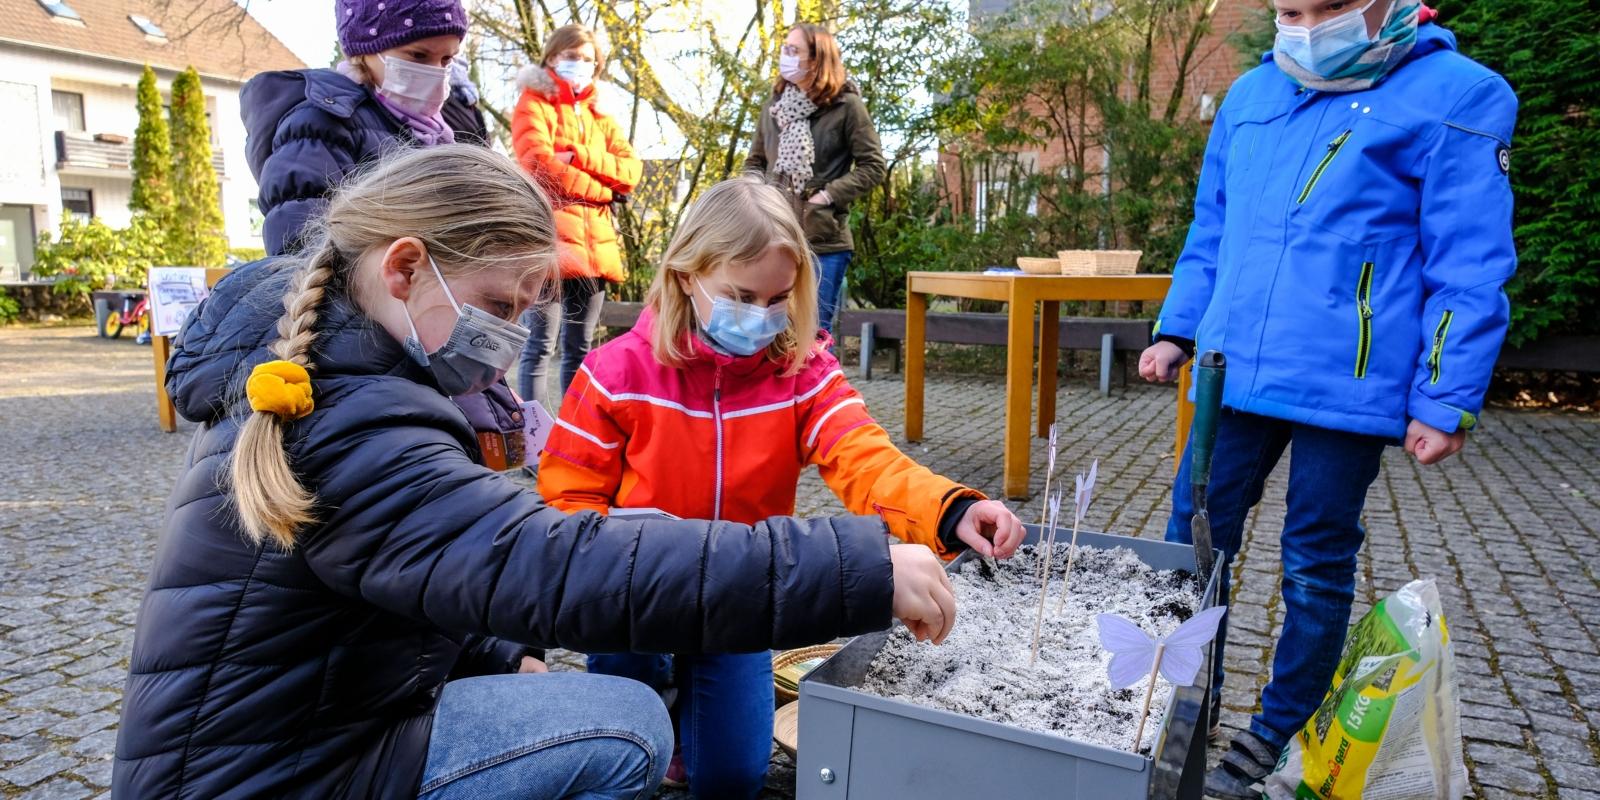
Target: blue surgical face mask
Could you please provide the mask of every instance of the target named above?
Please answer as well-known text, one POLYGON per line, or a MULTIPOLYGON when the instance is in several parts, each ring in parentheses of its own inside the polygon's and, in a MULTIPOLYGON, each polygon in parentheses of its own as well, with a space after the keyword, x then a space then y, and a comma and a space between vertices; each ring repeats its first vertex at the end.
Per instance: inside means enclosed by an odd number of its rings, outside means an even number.
POLYGON ((554 69, 557 75, 567 82, 575 93, 581 93, 591 84, 596 73, 596 66, 594 62, 575 59, 561 59, 556 62, 554 69))
POLYGON ((1313 27, 1293 26, 1278 21, 1275 48, 1276 56, 1290 58, 1306 70, 1318 76, 1330 77, 1353 62, 1375 43, 1374 37, 1368 35, 1365 13, 1380 0, 1372 0, 1359 9, 1322 22, 1313 27))
POLYGON ((766 348, 787 328, 789 323, 786 303, 776 303, 764 308, 753 304, 737 302, 722 296, 714 297, 707 293, 700 281, 695 279, 696 288, 711 304, 710 320, 700 320, 705 333, 716 345, 729 353, 742 356, 752 355, 766 348))

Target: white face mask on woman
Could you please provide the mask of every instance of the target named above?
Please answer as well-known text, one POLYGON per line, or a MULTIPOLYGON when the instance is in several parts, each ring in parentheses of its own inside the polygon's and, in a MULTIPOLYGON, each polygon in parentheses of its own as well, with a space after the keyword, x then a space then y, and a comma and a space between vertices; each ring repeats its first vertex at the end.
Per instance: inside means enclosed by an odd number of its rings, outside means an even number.
POLYGON ((433 117, 438 115, 449 93, 449 68, 435 67, 385 55, 380 57, 384 67, 384 74, 377 91, 393 105, 422 117, 433 117))
POLYGON ((596 66, 594 62, 577 59, 561 59, 556 62, 554 70, 557 75, 569 84, 575 93, 581 93, 592 83, 596 70, 596 66))
POLYGON ((783 79, 792 83, 798 83, 805 77, 806 72, 801 65, 801 58, 797 55, 788 55, 779 55, 778 66, 779 74, 783 79))

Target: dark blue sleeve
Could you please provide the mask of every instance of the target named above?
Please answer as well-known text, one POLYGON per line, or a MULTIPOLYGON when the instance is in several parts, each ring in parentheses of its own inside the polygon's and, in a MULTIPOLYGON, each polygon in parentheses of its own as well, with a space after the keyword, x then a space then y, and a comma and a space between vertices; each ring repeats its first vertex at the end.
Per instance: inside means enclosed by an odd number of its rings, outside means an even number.
POLYGON ((726 522, 608 519, 592 512, 564 515, 510 480, 471 461, 457 434, 425 422, 458 414, 441 395, 419 417, 414 384, 405 392, 370 384, 358 396, 318 398, 332 407, 295 433, 297 472, 312 477, 323 525, 303 536, 302 553, 311 568, 331 589, 445 630, 494 636, 523 644, 600 652, 747 652, 813 643, 884 628, 891 622, 892 573, 883 523, 874 517, 799 520, 777 517, 751 526, 726 522))
POLYGON ((469 635, 463 642, 463 646, 456 663, 449 676, 450 680, 472 677, 513 673, 518 672, 523 656, 531 656, 542 659, 544 655, 542 650, 499 638, 473 635, 469 635))

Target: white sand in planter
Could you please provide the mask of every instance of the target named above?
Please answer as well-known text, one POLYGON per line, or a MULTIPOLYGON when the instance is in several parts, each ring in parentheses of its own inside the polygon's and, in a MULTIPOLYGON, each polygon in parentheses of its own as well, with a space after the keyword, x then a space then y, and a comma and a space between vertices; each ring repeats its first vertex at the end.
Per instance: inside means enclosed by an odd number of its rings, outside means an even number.
MULTIPOLYGON (((861 689, 872 694, 1127 751, 1134 737, 1147 680, 1123 690, 1111 690, 1106 670, 1110 655, 1101 649, 1094 617, 1104 612, 1120 613, 1154 635, 1166 636, 1200 609, 1200 587, 1190 574, 1152 569, 1125 547, 1108 550, 1080 547, 1065 609, 1056 614, 1069 546, 1057 543, 1037 664, 1028 666, 1040 592, 1034 546, 1024 546, 1014 558, 1000 562, 998 583, 982 560, 972 559, 951 577, 958 603, 958 623, 942 646, 919 644, 899 625, 872 664, 861 689)), ((1140 748, 1151 749, 1173 687, 1163 679, 1158 684, 1140 748)))

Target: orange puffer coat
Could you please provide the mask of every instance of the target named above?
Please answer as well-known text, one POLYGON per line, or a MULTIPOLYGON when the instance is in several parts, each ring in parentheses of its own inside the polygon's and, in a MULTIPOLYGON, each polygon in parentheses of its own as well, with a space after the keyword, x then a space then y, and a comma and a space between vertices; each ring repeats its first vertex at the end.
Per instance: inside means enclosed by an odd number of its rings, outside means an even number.
POLYGON ((812 463, 851 513, 881 516, 891 532, 903 541, 925 544, 946 558, 956 555, 939 539, 939 524, 947 510, 962 498, 983 498, 982 493, 935 474, 898 450, 867 410, 862 396, 847 382, 837 361, 823 349, 817 350, 797 374, 788 376, 763 353, 744 357, 721 355, 695 338, 693 359, 681 368, 663 366, 650 349, 653 314, 647 309, 631 331, 590 353, 568 391, 541 458, 537 487, 547 502, 563 511, 654 508, 685 518, 751 522, 794 512, 800 471, 812 463))
POLYGON ((519 72, 518 83, 523 90, 512 116, 512 142, 517 161, 546 187, 556 208, 556 222, 560 245, 563 278, 590 277, 621 283, 626 274, 609 204, 619 195, 630 193, 641 179, 643 166, 614 120, 596 107, 596 86, 592 85, 581 94, 575 96, 569 84, 544 67, 530 66, 519 72), (557 154, 572 152, 570 163, 561 160, 557 154))

